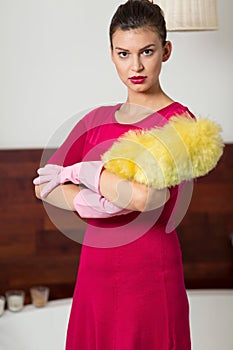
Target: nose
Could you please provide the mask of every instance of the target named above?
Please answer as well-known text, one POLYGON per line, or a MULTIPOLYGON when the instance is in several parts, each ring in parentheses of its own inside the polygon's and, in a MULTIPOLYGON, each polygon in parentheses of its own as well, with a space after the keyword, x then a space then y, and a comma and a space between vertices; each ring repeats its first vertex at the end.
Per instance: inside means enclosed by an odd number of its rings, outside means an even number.
POLYGON ((132 64, 131 68, 133 72, 139 72, 143 70, 144 68, 144 67, 140 58, 141 57, 137 55, 133 57, 132 60, 132 64))

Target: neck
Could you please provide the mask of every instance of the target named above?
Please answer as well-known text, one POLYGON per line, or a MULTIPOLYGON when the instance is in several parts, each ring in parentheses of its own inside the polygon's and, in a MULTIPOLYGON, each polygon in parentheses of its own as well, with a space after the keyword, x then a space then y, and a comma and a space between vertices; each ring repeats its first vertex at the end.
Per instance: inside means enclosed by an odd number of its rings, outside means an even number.
POLYGON ((137 92, 130 90, 128 92, 127 103, 143 106, 147 108, 149 108, 156 111, 157 110, 164 107, 173 102, 173 100, 164 93, 160 86, 155 90, 157 91, 150 91, 143 93, 137 92))

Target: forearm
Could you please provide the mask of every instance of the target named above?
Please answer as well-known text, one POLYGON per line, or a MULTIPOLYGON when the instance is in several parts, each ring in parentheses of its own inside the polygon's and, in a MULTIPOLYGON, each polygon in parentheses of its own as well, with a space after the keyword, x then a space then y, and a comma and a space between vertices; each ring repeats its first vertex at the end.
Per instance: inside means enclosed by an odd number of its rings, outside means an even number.
POLYGON ((157 190, 135 182, 131 182, 126 180, 122 180, 121 178, 116 175, 104 170, 101 175, 100 180, 100 191, 103 196, 118 207, 125 208, 131 210, 142 211, 146 211, 159 208, 165 204, 170 196, 170 191, 166 188, 162 190, 157 190))
MULTIPOLYGON (((82 169, 82 181, 88 189, 92 188, 101 201, 105 198, 114 205, 119 208, 126 209, 132 211, 146 211, 159 208, 164 205, 169 198, 169 189, 159 190, 138 183, 125 180, 104 169, 100 174, 101 167, 97 164, 93 163, 90 167, 82 169), (91 173, 93 170, 94 165, 94 172, 91 177, 91 173), (98 175, 96 178, 96 172, 98 175), (86 181, 88 177, 90 179, 86 181)), ((76 184, 69 184, 59 185, 60 179, 60 168, 57 174, 57 168, 53 169, 43 168, 40 170, 40 176, 33 181, 38 185, 41 181, 41 184, 35 188, 37 198, 42 199, 41 192, 43 189, 43 200, 48 203, 57 207, 68 210, 75 211, 74 200, 82 188, 81 186, 76 186, 79 180, 76 177, 76 173, 73 175, 73 166, 71 170, 72 177, 70 174, 68 178, 72 178, 75 176, 76 184), (42 180, 40 180, 42 170, 44 172, 42 180), (43 188, 47 186, 47 190, 43 188)), ((69 166, 65 172, 69 172, 69 166)), ((97 201, 96 197, 94 197, 94 201, 97 201)), ((85 166, 88 166, 87 162, 85 166)), ((105 202, 106 205, 109 205, 105 202)))
MULTIPOLYGON (((78 193, 81 189, 82 188, 78 186, 73 184, 65 184, 57 187, 50 193, 49 193, 47 197, 43 198, 43 201, 59 208, 71 211, 75 211, 75 208, 73 203, 74 199, 78 193)), ((38 199, 42 199, 40 193, 42 189, 46 184, 47 183, 44 184, 35 186, 35 192, 36 196, 38 199)))

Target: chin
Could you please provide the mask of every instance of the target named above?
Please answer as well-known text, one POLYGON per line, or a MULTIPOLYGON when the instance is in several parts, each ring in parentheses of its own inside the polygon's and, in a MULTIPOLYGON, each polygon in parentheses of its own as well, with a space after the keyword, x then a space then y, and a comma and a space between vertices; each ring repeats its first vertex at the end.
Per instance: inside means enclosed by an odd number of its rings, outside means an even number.
POLYGON ((128 89, 135 92, 141 93, 145 92, 144 93, 148 91, 151 87, 146 86, 143 84, 134 84, 136 85, 131 86, 133 85, 127 85, 128 89))

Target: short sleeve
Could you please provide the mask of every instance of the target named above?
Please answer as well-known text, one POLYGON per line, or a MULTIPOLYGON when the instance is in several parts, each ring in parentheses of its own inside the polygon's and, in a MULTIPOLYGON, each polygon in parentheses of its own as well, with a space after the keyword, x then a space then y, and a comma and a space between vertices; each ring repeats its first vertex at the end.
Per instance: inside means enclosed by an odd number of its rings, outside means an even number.
POLYGON ((85 121, 85 117, 79 121, 72 130, 69 134, 65 141, 63 143, 55 152, 49 159, 47 163, 50 164, 55 164, 64 166, 68 166, 76 163, 82 161, 83 148, 84 148, 87 133, 87 129, 85 121))

